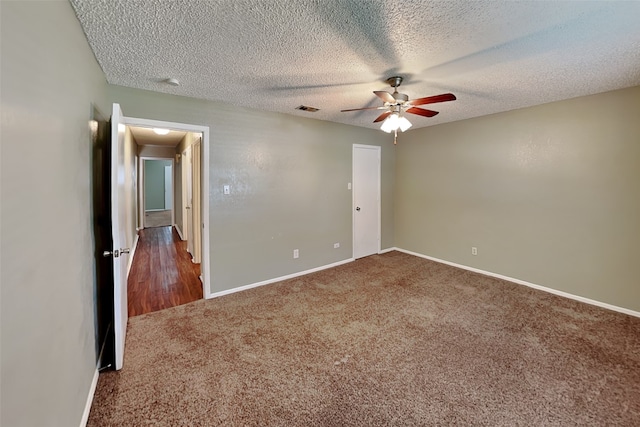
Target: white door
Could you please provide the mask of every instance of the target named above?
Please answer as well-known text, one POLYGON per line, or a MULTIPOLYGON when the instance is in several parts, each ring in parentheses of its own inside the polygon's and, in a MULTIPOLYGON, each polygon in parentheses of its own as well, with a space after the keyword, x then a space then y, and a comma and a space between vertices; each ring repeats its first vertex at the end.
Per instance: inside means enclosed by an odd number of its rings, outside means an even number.
POLYGON ((193 238, 193 243, 192 247, 194 251, 192 254, 194 263, 201 263, 202 251, 202 217, 201 210, 202 206, 201 187, 202 178, 201 175, 201 140, 199 139, 192 146, 192 157, 191 155, 193 173, 192 186, 192 194, 193 238))
POLYGON ((112 247, 114 287, 114 322, 115 354, 115 369, 119 371, 123 367, 124 347, 128 316, 127 307, 127 268, 129 248, 123 247, 126 243, 125 174, 124 154, 125 136, 125 126, 123 122, 123 116, 119 104, 113 104, 113 108, 111 120, 111 204, 113 249, 112 247))
POLYGON ((186 228, 187 250, 193 257, 194 253, 193 243, 194 245, 193 214, 192 210, 193 208, 193 176, 192 153, 192 147, 190 146, 185 151, 183 167, 186 172, 184 176, 186 178, 185 183, 185 212, 186 228))
POLYGON ((379 252, 380 238, 380 162, 381 150, 379 146, 353 145, 353 226, 354 234, 353 238, 354 258, 361 258, 379 252))
POLYGON ((164 171, 164 210, 168 210, 172 209, 172 166, 165 166, 164 171))

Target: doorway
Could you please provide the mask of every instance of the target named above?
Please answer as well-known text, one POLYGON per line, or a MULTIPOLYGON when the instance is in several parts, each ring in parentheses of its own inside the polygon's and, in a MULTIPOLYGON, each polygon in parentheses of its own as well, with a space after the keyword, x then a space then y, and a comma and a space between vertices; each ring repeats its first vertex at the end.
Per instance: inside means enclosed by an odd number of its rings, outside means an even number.
POLYGON ((140 232, 147 226, 144 220, 146 211, 150 210, 142 202, 144 196, 143 191, 147 179, 144 172, 146 160, 161 160, 166 162, 162 176, 163 188, 167 189, 169 179, 167 166, 171 165, 171 193, 164 196, 164 206, 170 201, 172 213, 171 225, 185 245, 194 246, 186 251, 190 254, 193 263, 199 264, 201 285, 204 298, 210 298, 209 255, 209 169, 203 165, 209 155, 209 128, 204 126, 136 118, 124 117, 126 127, 131 129, 138 146, 138 168, 140 172, 138 178, 138 225, 140 232), (191 177, 192 205, 189 210, 193 213, 188 216, 184 214, 185 209, 184 196, 187 192, 185 176, 191 177), (152 133, 158 130, 169 131, 164 136, 180 136, 176 139, 172 140, 164 144, 152 133), (184 223, 189 216, 192 222, 191 233, 186 232, 184 223), (184 150, 188 150, 192 153, 189 159, 185 159, 184 150))
POLYGON ((144 207, 144 228, 173 226, 173 159, 144 159, 143 162, 144 186, 142 193, 142 203, 144 207))
POLYGON ((146 255, 144 265, 138 265, 135 256, 131 273, 138 276, 129 280, 130 297, 137 299, 129 304, 129 315, 136 315, 189 302, 207 295, 207 275, 208 259, 202 256, 207 236, 203 236, 208 220, 203 211, 209 205, 202 202, 209 197, 201 189, 205 188, 200 147, 209 148, 204 142, 206 134, 198 126, 127 118, 127 129, 130 129, 138 145, 139 163, 139 190, 138 194, 140 226, 138 232, 140 245, 146 255), (153 269, 149 270, 148 266, 158 262, 162 265, 163 276, 153 269), (189 230, 183 223, 189 220, 189 230))
POLYGON ((352 165, 353 177, 353 255, 355 259, 378 253, 380 249, 380 171, 381 147, 354 144, 352 165))
MULTIPOLYGON (((113 247, 104 252, 115 259, 120 254, 128 254, 131 247, 131 258, 135 258, 136 244, 125 248, 122 242, 130 233, 126 230, 120 230, 122 224, 130 224, 135 234, 136 222, 140 229, 142 222, 140 215, 140 198, 135 197, 136 191, 124 192, 125 187, 131 190, 138 181, 138 191, 141 183, 140 162, 137 167, 124 168, 125 160, 135 165, 134 158, 142 158, 144 154, 132 152, 133 156, 128 159, 122 147, 126 147, 125 142, 133 127, 152 129, 172 129, 187 132, 194 132, 201 136, 202 151, 201 162, 209 159, 209 128, 204 126, 127 117, 122 112, 117 102, 113 107, 111 120, 112 170, 111 178, 112 188, 111 194, 113 247), (120 184, 130 182, 134 185, 125 186, 120 184), (134 206, 137 198, 138 207, 134 206), (128 199, 133 195, 133 200, 128 199)), ((128 306, 127 279, 134 277, 122 263, 122 259, 129 260, 128 256, 118 258, 118 263, 114 262, 113 296, 114 302, 113 317, 114 321, 113 334, 115 345, 115 369, 121 369, 124 357, 124 348, 128 318, 128 306)), ((202 200, 201 205, 201 221, 198 228, 201 232, 202 263, 200 265, 202 294, 204 298, 211 298, 210 286, 209 237, 209 169, 200 165, 201 171, 202 200)))

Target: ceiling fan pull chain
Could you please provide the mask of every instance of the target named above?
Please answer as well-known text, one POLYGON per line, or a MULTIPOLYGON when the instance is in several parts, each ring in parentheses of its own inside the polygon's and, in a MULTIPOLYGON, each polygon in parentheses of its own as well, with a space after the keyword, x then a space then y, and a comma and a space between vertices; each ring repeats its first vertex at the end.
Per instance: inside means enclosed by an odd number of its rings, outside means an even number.
POLYGON ((394 134, 394 145, 398 144, 397 143, 397 129, 395 129, 394 134))

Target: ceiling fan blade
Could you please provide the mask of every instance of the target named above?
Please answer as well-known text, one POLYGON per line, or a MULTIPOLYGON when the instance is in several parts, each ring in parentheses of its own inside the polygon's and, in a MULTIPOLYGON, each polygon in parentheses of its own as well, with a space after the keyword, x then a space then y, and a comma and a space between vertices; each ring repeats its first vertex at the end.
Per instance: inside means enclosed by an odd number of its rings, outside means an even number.
POLYGON ((426 117, 432 117, 438 114, 439 114, 439 112, 431 110, 424 109, 416 107, 411 107, 406 110, 406 112, 413 114, 420 115, 426 117))
POLYGON ((384 120, 393 112, 389 111, 388 111, 383 113, 374 120, 374 123, 376 123, 384 120))
POLYGON ((339 110, 342 112, 346 112, 363 110, 367 110, 382 109, 386 109, 386 107, 366 107, 362 108, 349 109, 339 110))
POLYGON ((385 91, 374 91, 373 93, 383 100, 385 102, 392 103, 396 103, 396 101, 393 97, 392 95, 385 91))
POLYGON ((428 97, 420 98, 408 101, 408 104, 414 106, 427 104, 443 102, 456 100, 456 96, 450 93, 438 95, 428 97))

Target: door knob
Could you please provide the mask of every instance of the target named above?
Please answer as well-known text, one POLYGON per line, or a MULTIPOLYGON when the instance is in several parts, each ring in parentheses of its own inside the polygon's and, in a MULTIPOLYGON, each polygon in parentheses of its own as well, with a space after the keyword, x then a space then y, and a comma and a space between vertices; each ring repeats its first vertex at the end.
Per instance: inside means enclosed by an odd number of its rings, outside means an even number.
POLYGON ((360 211, 362 209, 360 207, 356 207, 356 211, 360 211))
MULTIPOLYGON (((107 251, 103 251, 103 257, 107 257, 112 256, 115 258, 118 258, 120 254, 120 251, 118 250, 111 251, 105 250, 107 251)), ((128 248, 127 251, 128 253, 128 248)))

